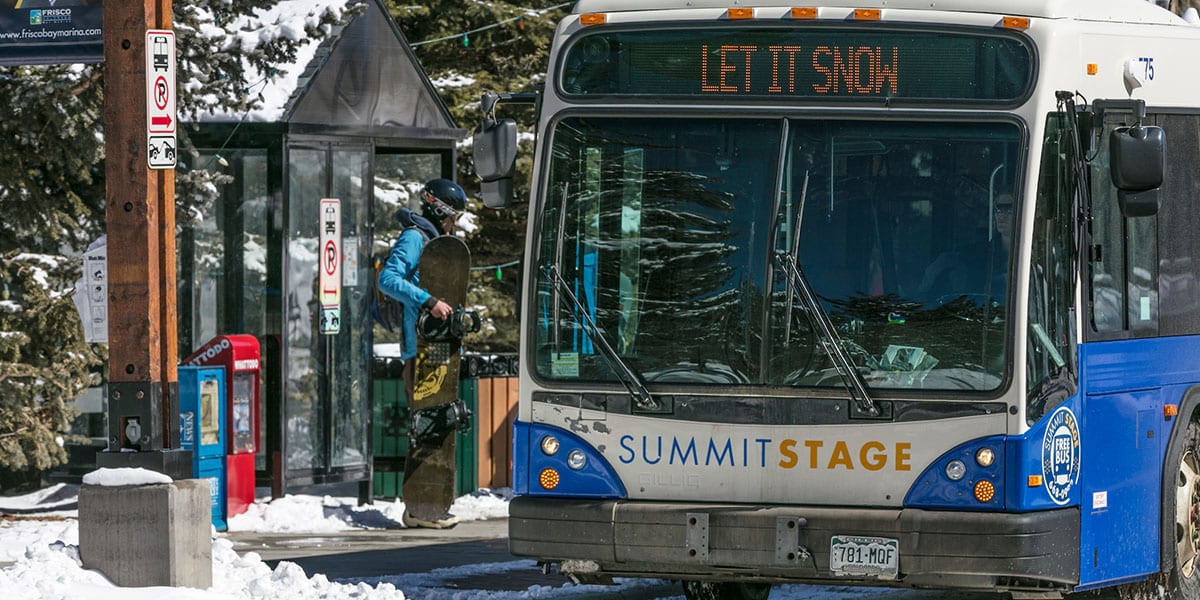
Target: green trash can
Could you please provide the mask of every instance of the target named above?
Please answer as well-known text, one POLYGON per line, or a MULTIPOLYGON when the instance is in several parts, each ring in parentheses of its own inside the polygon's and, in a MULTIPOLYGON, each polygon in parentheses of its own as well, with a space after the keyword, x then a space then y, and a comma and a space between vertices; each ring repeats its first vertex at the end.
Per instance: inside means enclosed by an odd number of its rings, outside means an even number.
POLYGON ((456 451, 456 495, 461 496, 477 491, 478 469, 477 443, 478 435, 477 405, 478 395, 478 384, 477 379, 464 379, 460 380, 458 394, 459 398, 471 412, 471 427, 468 432, 459 436, 456 451))
POLYGON ((407 453, 408 438, 407 411, 408 404, 400 372, 401 362, 398 358, 386 358, 376 357, 373 366, 373 407, 372 430, 375 498, 393 499, 401 496, 404 459, 407 453))

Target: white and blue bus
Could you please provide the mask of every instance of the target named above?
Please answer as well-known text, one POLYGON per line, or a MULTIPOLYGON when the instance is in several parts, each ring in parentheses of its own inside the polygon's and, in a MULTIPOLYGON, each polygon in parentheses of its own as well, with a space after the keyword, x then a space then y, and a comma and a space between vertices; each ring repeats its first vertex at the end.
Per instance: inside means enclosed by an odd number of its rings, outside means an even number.
MULTIPOLYGON (((557 30, 544 89, 539 95, 522 316, 520 400, 514 447, 510 548, 587 582, 618 576, 682 579, 688 598, 762 598, 774 583, 803 581, 1011 591, 1017 597, 1042 597, 1100 588, 1161 589, 1171 598, 1200 599, 1200 211, 1200 27, 1144 0, 860 0, 833 0, 817 6, 778 0, 580 0, 557 30)), ((501 206, 510 194, 516 125, 494 112, 513 96, 491 96, 476 138, 476 162, 487 202, 501 206)))

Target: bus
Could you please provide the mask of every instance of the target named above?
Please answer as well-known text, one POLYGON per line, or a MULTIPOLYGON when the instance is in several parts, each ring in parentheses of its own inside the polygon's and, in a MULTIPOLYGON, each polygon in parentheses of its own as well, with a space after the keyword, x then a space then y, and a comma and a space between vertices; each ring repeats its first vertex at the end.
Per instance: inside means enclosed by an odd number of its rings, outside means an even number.
POLYGON ((1126 595, 1158 590, 1170 598, 1200 598, 1200 228, 1194 203, 1200 196, 1200 26, 1144 0, 829 0, 816 6, 778 0, 580 0, 556 30, 544 88, 534 95, 488 95, 473 144, 485 203, 502 207, 511 198, 518 133, 513 119, 496 116, 505 103, 533 101, 537 117, 521 313, 520 396, 513 441, 510 549, 585 583, 638 576, 682 581, 687 599, 765 598, 773 584, 795 582, 1007 591, 1017 598, 1043 598, 1108 587, 1126 595))

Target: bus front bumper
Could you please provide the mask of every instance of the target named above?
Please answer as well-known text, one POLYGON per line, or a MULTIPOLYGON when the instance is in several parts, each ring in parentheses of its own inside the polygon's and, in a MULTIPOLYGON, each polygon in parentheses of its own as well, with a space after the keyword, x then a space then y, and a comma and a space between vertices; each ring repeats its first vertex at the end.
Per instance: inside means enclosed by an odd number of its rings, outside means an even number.
POLYGON ((1019 514, 892 509, 696 504, 639 501, 556 499, 521 496, 509 503, 509 549, 515 555, 558 564, 561 571, 582 580, 602 580, 612 576, 777 582, 831 581, 901 586, 999 590, 1070 590, 1079 578, 1079 512, 1073 508, 1019 514), (894 579, 835 575, 830 569, 831 537, 864 536, 898 540, 900 570, 894 579))

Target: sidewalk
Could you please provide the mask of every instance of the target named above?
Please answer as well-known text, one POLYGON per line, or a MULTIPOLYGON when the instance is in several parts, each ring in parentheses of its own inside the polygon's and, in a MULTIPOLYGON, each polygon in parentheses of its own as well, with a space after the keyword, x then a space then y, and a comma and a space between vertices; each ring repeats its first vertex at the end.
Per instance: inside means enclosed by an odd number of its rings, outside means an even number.
POLYGON ((332 580, 357 580, 370 582, 382 578, 443 571, 442 585, 449 588, 501 591, 520 591, 535 586, 559 587, 570 582, 566 577, 557 574, 545 575, 533 561, 524 561, 509 554, 507 540, 507 518, 481 521, 468 521, 446 530, 413 528, 351 531, 325 534, 232 533, 223 535, 234 542, 234 549, 240 553, 254 551, 271 566, 282 559, 296 563, 309 575, 320 573, 332 580), (473 574, 469 568, 460 574, 453 572, 457 568, 478 565, 491 565, 519 562, 528 564, 505 564, 503 578, 492 574, 473 574))
MULTIPOLYGON (((511 556, 508 549, 506 518, 480 521, 467 521, 447 530, 409 528, 390 530, 365 530, 316 535, 241 533, 225 534, 239 553, 254 551, 270 564, 283 560, 297 563, 309 576, 320 573, 332 580, 374 582, 385 578, 429 576, 427 584, 441 589, 498 592, 523 592, 537 585, 555 589, 572 584, 567 577, 557 574, 544 574, 534 561, 511 556)), ((602 587, 582 597, 606 600, 639 600, 679 596, 683 593, 678 584, 663 583, 629 588, 625 586, 602 587)))
POLYGON ((352 552, 426 547, 468 541, 500 540, 504 542, 506 560, 517 560, 507 553, 507 518, 475 521, 465 521, 453 528, 441 530, 416 528, 380 529, 343 531, 328 533, 282 533, 232 532, 219 534, 234 543, 234 549, 239 552, 254 551, 265 561, 290 560, 300 557, 311 557, 352 552))

